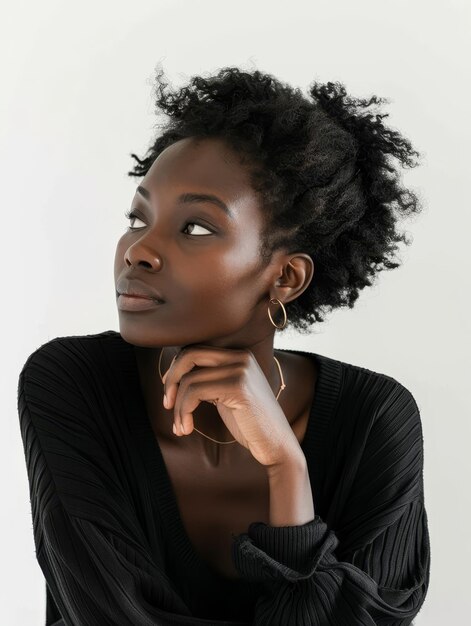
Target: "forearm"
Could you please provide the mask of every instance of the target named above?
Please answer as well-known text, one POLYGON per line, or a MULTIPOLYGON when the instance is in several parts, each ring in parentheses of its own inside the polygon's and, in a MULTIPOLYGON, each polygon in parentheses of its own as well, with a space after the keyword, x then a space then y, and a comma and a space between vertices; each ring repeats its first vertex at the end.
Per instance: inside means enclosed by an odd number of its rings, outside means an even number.
POLYGON ((269 510, 269 525, 276 527, 302 525, 313 520, 315 516, 313 499, 307 464, 304 458, 304 462, 300 461, 290 462, 270 469, 268 473, 270 501, 269 510))

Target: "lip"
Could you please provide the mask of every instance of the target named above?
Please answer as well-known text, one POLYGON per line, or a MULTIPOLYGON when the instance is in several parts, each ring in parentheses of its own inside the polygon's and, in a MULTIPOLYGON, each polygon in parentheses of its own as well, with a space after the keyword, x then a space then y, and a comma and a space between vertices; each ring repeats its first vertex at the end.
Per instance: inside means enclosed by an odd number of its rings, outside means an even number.
POLYGON ((130 279, 122 278, 117 281, 116 287, 116 291, 118 295, 132 296, 138 298, 144 298, 151 299, 160 303, 164 302, 164 299, 161 294, 145 283, 137 279, 130 279))
POLYGON ((162 305, 163 303, 151 298, 139 296, 122 294, 118 294, 117 305, 120 310, 127 311, 141 311, 155 309, 162 305))

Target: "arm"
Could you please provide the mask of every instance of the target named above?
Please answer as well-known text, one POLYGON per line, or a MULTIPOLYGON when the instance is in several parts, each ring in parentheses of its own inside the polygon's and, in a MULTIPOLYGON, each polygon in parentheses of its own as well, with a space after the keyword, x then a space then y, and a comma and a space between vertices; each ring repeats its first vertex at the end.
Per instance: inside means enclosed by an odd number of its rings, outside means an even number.
POLYGON ((269 522, 271 527, 290 526, 298 526, 314 520, 314 507, 311 487, 306 460, 303 454, 302 459, 289 459, 283 464, 272 467, 268 471, 270 501, 269 522))
MULTIPOLYGON (((18 392, 18 409, 29 483, 36 556, 55 604, 66 626, 161 626, 192 623, 191 614, 155 558, 146 535, 139 522, 128 493, 123 487, 100 431, 100 408, 93 398, 82 392, 87 388, 83 373, 88 371, 77 348, 57 342, 41 348, 28 359, 19 377, 18 392)), ((58 616, 50 610, 46 623, 52 625, 58 616)))
POLYGON ((260 583, 263 590, 255 609, 254 626, 344 626, 375 626, 379 623, 389 626, 407 626, 421 609, 428 589, 430 568, 430 547, 423 489, 423 443, 420 416, 413 397, 407 389, 398 384, 388 400, 383 397, 367 439, 359 466, 354 469, 355 477, 351 491, 333 529, 318 515, 311 519, 312 493, 307 493, 306 482, 299 474, 278 475, 271 484, 270 518, 277 526, 256 522, 250 525, 247 532, 233 538, 233 561, 240 574, 252 582, 260 583), (300 503, 301 493, 307 500, 305 507, 300 503))

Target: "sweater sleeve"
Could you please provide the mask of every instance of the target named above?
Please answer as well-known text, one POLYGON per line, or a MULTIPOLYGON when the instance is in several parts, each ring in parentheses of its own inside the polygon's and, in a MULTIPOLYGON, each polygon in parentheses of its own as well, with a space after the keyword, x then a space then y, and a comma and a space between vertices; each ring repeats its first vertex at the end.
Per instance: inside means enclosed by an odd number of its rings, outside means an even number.
POLYGON ((252 522, 247 532, 233 537, 232 555, 236 569, 248 580, 261 583, 264 592, 259 598, 255 609, 254 626, 376 626, 403 626, 411 624, 424 602, 429 585, 430 547, 423 486, 423 437, 419 410, 411 393, 395 380, 394 389, 378 413, 370 430, 350 493, 339 522, 331 529, 318 514, 312 521, 300 526, 273 527, 261 522, 252 522))
POLYGON ((143 626, 187 624, 213 624, 204 620, 195 622, 188 608, 175 590, 162 568, 156 563, 127 491, 120 484, 106 450, 106 444, 92 408, 99 404, 90 392, 85 393, 81 378, 84 366, 73 359, 65 345, 47 344, 31 355, 20 373, 18 388, 18 410, 28 476, 36 558, 45 577, 47 591, 53 599, 46 617, 46 626, 58 623, 67 626, 143 626))

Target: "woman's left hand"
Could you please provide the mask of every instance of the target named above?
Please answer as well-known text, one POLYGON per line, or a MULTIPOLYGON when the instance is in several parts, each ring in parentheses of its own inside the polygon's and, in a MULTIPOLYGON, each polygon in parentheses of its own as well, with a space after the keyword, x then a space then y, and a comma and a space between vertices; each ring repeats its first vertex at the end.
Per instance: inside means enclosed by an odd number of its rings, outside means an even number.
POLYGON ((202 401, 213 402, 216 406, 220 416, 234 438, 243 446, 247 448, 258 462, 267 467, 280 465, 301 459, 303 455, 300 445, 264 374, 252 352, 247 349, 230 349, 192 344, 180 351, 163 377, 167 399, 166 409, 174 408, 174 421, 179 434, 180 423, 184 426, 185 434, 192 434, 194 426, 192 413, 202 401))

